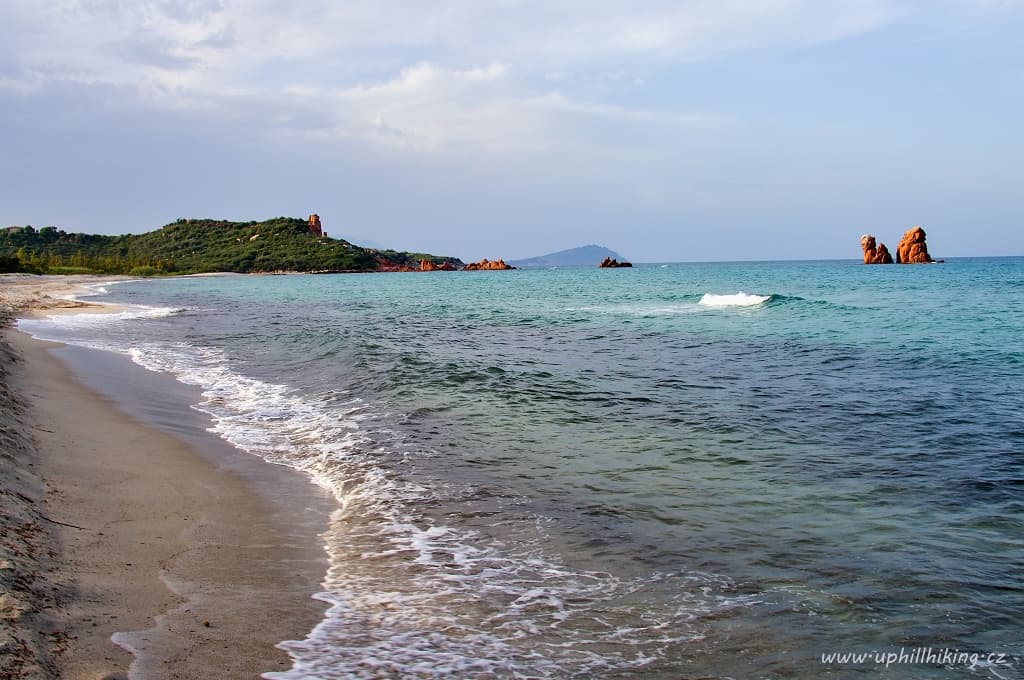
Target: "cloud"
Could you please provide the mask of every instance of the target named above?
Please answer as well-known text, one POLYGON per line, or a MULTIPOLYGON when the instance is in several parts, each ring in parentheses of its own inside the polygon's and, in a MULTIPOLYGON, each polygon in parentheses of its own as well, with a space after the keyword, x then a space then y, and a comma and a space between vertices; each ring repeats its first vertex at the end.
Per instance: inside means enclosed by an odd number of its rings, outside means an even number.
POLYGON ((166 43, 162 45, 150 41, 139 39, 125 39, 108 44, 109 50, 114 54, 127 62, 134 63, 141 66, 153 66, 160 69, 175 70, 187 70, 195 67, 200 61, 196 58, 175 54, 176 50, 173 45, 166 43))
POLYGON ((739 52, 801 48, 870 31, 898 16, 896 0, 760 0, 677 0, 628 5, 607 0, 500 1, 454 0, 443 7, 414 0, 333 1, 225 0, 11 0, 0 9, 0 88, 22 93, 81 86, 102 88, 105 106, 159 112, 176 111, 204 126, 231 124, 262 140, 361 143, 400 153, 501 156, 519 158, 553 155, 585 162, 631 158, 651 160, 666 154, 663 139, 681 140, 740 123, 737 114, 665 103, 648 83, 650 71, 739 52), (647 104, 627 103, 640 86, 650 94, 647 104))
POLYGON ((302 137, 323 141, 335 139, 359 140, 413 153, 443 153, 524 158, 548 154, 597 155, 602 148, 611 151, 635 142, 638 134, 650 137, 716 129, 735 124, 733 116, 669 111, 582 101, 543 83, 543 90, 525 80, 511 68, 498 63, 470 69, 450 69, 424 61, 404 69, 391 79, 366 85, 325 89, 307 85, 289 88, 274 102, 250 107, 263 112, 277 108, 323 112, 317 126, 291 130, 302 137))
POLYGON ((369 74, 381 60, 390 64, 440 63, 452 69, 467 69, 490 63, 509 63, 526 72, 550 71, 608 60, 635 57, 692 61, 724 52, 806 45, 844 38, 880 26, 897 14, 893 3, 880 0, 837 0, 826 4, 809 0, 696 0, 625 5, 621 3, 568 1, 479 3, 475 0, 456 0, 439 9, 435 4, 404 0, 338 3, 324 0, 282 4, 276 0, 140 0, 131 3, 76 0, 12 0, 0 13, 7 27, 3 34, 29 62, 72 62, 101 80, 120 81, 162 77, 159 72, 145 72, 146 67, 165 68, 164 60, 138 49, 121 52, 115 63, 97 47, 124 42, 158 45, 161 56, 191 62, 195 87, 258 88, 265 85, 260 72, 282 61, 295 66, 292 76, 325 85, 369 74))

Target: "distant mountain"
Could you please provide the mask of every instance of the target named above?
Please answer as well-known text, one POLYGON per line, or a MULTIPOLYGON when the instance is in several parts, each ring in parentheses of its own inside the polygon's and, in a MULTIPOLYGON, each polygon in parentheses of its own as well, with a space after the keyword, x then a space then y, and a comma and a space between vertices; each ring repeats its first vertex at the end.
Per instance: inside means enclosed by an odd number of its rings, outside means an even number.
POLYGON ((526 259, 512 261, 508 264, 518 267, 541 267, 564 266, 597 266, 604 258, 609 257, 618 260, 624 260, 623 256, 605 247, 591 244, 526 259))

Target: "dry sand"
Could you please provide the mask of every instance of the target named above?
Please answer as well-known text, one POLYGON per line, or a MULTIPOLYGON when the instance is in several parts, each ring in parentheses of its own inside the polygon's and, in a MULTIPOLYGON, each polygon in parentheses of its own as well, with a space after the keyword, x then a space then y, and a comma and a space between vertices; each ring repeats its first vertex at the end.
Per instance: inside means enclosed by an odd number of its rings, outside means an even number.
MULTIPOLYGON (((222 464, 223 444, 211 441, 208 452, 133 420, 101 396, 73 380, 49 344, 5 328, 0 345, 0 501, 4 514, 0 553, 0 678, 122 678, 130 668, 133 677, 184 678, 251 678, 290 666, 287 655, 274 647, 281 640, 300 639, 320 620, 325 606, 312 599, 327 564, 308 516, 325 519, 331 505, 305 480, 290 479, 277 499, 269 499, 244 475, 222 464), (286 519, 305 510, 307 519, 303 525, 286 519), (111 635, 135 651, 136 657, 111 642, 111 635)), ((56 293, 45 285, 28 295, 46 304, 56 293)), ((8 306, 26 298, 0 280, 8 306)), ((273 467, 272 474, 288 475, 290 471, 273 467)))
POLYGON ((46 311, 109 311, 110 306, 104 306, 69 298, 86 290, 86 286, 130 279, 125 276, 68 276, 16 274, 0 274, 0 308, 20 315, 31 314, 46 311))

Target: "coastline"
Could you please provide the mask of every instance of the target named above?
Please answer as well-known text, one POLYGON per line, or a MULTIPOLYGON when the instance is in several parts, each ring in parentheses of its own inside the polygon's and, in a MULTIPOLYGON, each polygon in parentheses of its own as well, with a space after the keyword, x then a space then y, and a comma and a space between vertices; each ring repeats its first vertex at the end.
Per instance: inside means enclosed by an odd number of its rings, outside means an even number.
MULTIPOLYGON (((314 484, 300 474, 272 466, 233 449, 213 435, 197 430, 189 437, 174 436, 123 408, 136 397, 149 372, 117 356, 140 382, 122 387, 107 380, 101 391, 82 376, 68 347, 35 339, 12 328, 2 328, 1 376, 12 407, 3 411, 4 465, 3 513, 15 520, 4 536, 0 566, 3 590, 4 661, 0 677, 124 678, 130 676, 188 678, 221 677, 250 678, 291 667, 289 655, 275 646, 283 640, 301 639, 320 621, 326 605, 313 599, 327 566, 319 537, 332 506, 314 484), (298 502, 302 520, 288 519, 298 502)), ((72 293, 75 284, 34 279, 31 290, 7 287, 0 302, 9 308, 39 307, 81 309, 84 304, 44 296, 72 293)))

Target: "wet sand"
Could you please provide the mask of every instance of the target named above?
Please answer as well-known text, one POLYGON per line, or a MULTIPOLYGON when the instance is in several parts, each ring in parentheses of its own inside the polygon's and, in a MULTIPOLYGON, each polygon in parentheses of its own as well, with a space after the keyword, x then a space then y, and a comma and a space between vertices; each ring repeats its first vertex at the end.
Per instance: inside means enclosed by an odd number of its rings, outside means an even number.
MULTIPOLYGON (((69 369, 67 350, 7 328, 3 330, 2 373, 2 485, 0 499, 6 519, 0 551, 0 644, 4 644, 0 677, 117 678, 131 676, 169 678, 250 678, 291 666, 287 654, 274 646, 282 640, 301 639, 321 618, 325 605, 313 599, 327 564, 317 536, 333 506, 324 493, 295 472, 263 463, 202 432, 183 440, 125 413, 124 405, 134 397, 108 381, 99 392, 81 383, 79 373, 69 369)), ((9 306, 12 288, 5 289, 9 306)))

